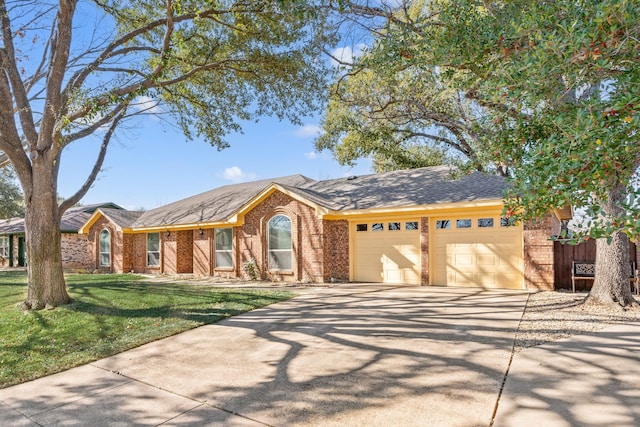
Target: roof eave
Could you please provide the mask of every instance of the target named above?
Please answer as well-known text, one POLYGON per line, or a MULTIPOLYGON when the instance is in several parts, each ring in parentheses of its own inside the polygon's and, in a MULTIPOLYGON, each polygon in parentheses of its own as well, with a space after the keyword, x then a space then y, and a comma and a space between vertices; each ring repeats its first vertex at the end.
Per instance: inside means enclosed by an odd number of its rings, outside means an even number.
POLYGON ((385 207, 380 207, 364 209, 351 209, 335 211, 331 211, 322 217, 325 219, 345 219, 354 218, 362 216, 383 215, 396 215, 409 216, 418 214, 435 213, 441 214, 462 209, 472 209, 476 210, 496 208, 501 208, 505 205, 502 199, 488 199, 469 202, 455 202, 407 206, 385 207))

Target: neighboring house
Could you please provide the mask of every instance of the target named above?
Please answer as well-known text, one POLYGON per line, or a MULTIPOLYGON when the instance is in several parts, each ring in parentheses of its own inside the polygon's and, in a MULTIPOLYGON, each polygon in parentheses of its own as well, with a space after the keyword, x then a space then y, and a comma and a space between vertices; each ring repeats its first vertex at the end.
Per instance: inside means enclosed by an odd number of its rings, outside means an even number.
POLYGON ((448 167, 442 166, 320 181, 297 175, 221 187, 144 213, 99 207, 77 232, 87 237, 93 252, 93 268, 117 272, 211 275, 243 277, 243 264, 254 261, 262 279, 304 282, 354 281, 522 289, 553 289, 553 243, 548 238, 559 231, 559 220, 552 215, 536 223, 516 224, 501 216, 503 205, 502 197, 506 184, 504 178, 476 173, 454 179, 448 167))
MULTIPOLYGON (((72 207, 65 212, 61 219, 61 247, 63 267, 67 269, 92 269, 95 264, 94 258, 93 243, 89 241, 87 235, 78 235, 78 230, 91 216, 97 208, 123 209, 113 203, 102 203, 93 205, 72 207)), ((24 218, 13 218, 5 220, 0 220, 0 254, 4 266, 15 267, 27 265, 27 257, 24 218)))

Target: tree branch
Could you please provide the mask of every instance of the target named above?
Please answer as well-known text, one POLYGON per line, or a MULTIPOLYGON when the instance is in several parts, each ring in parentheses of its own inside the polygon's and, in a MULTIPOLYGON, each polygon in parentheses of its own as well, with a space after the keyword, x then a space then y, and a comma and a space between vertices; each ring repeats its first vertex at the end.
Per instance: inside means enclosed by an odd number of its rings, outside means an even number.
POLYGON ((68 198, 60 204, 59 209, 60 216, 68 209, 80 201, 91 187, 95 181, 101 169, 105 159, 108 146, 115 131, 121 119, 123 119, 126 115, 126 109, 123 109, 115 116, 108 130, 103 139, 99 154, 93 168, 86 181, 74 195, 68 198))
POLYGON ((51 56, 49 68, 47 76, 46 87, 45 107, 43 113, 38 141, 36 148, 37 151, 43 151, 54 146, 53 135, 59 134, 60 130, 55 128, 58 126, 59 112, 63 110, 65 103, 62 96, 61 91, 70 53, 72 20, 77 0, 60 0, 58 12, 55 21, 53 25, 56 29, 53 36, 51 46, 51 56))
MULTIPOLYGON (((15 58, 15 50, 11 28, 11 24, 5 2, 3 0, 0 4, 0 23, 4 47, 0 51, 2 67, 8 78, 11 86, 7 89, 11 92, 16 103, 17 110, 20 120, 22 131, 30 143, 34 143, 38 137, 37 132, 33 124, 33 119, 31 107, 27 98, 26 92, 18 70, 15 58)), ((2 104, 4 109, 13 110, 13 101, 2 104)))

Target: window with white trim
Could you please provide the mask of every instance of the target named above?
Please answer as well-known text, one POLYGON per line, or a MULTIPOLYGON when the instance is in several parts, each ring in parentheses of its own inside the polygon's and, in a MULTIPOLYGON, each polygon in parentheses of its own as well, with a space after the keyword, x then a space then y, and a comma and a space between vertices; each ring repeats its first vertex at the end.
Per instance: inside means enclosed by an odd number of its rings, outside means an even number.
POLYGON ((99 239, 99 265, 102 267, 111 267, 111 234, 108 229, 104 229, 100 232, 99 239))
POLYGON ((9 237, 7 236, 0 236, 0 255, 4 258, 8 258, 9 256, 9 237))
POLYGON ((229 228, 219 228, 215 229, 215 268, 233 268, 233 230, 230 226, 229 228))
POLYGON ((160 266, 160 233, 147 233, 147 266, 152 267, 156 267, 160 266))
POLYGON ((268 246, 269 270, 292 270, 292 226, 291 221, 287 216, 281 215, 275 215, 268 223, 268 246))

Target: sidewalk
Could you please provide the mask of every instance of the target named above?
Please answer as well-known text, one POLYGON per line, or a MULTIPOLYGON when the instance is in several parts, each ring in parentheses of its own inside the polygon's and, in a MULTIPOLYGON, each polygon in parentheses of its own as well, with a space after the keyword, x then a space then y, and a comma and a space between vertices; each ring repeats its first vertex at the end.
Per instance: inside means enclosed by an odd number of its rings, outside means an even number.
POLYGON ((625 324, 612 326, 588 335, 578 335, 524 350, 515 354, 509 373, 494 424, 495 427, 536 426, 564 427, 569 426, 640 426, 640 324, 625 324))

